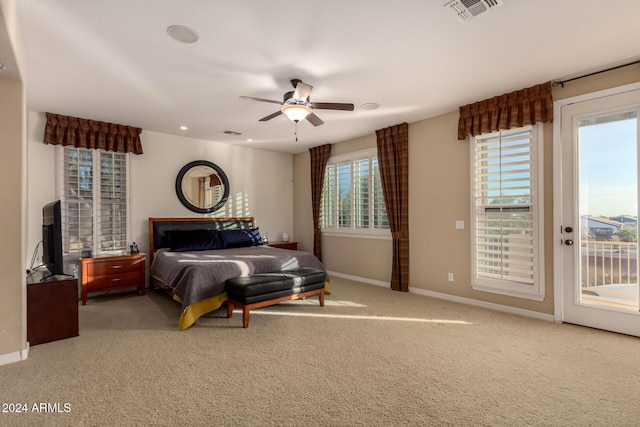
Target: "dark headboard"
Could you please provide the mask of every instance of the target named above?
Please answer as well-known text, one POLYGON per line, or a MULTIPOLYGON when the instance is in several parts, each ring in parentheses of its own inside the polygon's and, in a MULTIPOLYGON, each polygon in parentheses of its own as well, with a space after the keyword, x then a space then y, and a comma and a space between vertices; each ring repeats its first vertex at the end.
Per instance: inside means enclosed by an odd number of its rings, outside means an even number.
POLYGON ((203 217, 199 218, 149 218, 149 241, 150 261, 152 264, 154 254, 159 248, 167 247, 165 233, 169 230, 186 230, 209 229, 221 230, 224 229, 250 229, 255 228, 255 222, 254 217, 240 217, 226 218, 203 217))

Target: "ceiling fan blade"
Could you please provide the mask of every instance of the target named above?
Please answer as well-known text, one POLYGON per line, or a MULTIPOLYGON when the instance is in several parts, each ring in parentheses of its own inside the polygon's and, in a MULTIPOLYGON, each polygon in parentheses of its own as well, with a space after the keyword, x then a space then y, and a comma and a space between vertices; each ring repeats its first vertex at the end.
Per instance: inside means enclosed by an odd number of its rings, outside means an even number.
POLYGON ((313 88, 313 86, 307 84, 300 81, 299 80, 295 86, 295 90, 293 96, 294 99, 301 101, 306 101, 308 98, 313 88))
POLYGON ((240 99, 250 100, 262 102, 274 103, 277 104, 282 105, 282 102, 280 101, 271 100, 267 99, 253 97, 247 96, 239 96, 240 99))
POLYGON ((319 118, 315 113, 311 112, 306 118, 312 125, 317 126, 324 124, 324 121, 319 118))
POLYGON ((260 119, 258 120, 261 121, 267 121, 272 119, 282 114, 282 112, 280 111, 278 111, 271 114, 260 119))
POLYGON ((337 103, 317 102, 313 102, 311 106, 315 109, 328 109, 333 110, 354 111, 354 105, 349 103, 337 103))

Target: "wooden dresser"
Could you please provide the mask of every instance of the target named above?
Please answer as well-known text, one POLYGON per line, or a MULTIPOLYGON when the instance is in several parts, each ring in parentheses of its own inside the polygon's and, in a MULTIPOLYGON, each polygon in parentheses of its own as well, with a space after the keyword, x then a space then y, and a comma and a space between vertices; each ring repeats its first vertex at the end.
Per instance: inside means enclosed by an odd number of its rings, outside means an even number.
POLYGON ((280 242, 272 242, 268 243, 268 246, 285 249, 296 250, 297 250, 298 244, 297 242, 284 242, 278 241, 280 242))
POLYGON ((78 296, 78 279, 66 276, 52 276, 41 280, 48 272, 38 271, 27 278, 27 340, 30 346, 77 336, 79 335, 78 296))
POLYGON ((81 268, 82 304, 86 305, 87 294, 93 292, 102 292, 110 290, 116 290, 137 287, 141 295, 145 295, 145 264, 146 254, 139 254, 112 256, 103 256, 92 258, 81 258, 80 262, 81 268))

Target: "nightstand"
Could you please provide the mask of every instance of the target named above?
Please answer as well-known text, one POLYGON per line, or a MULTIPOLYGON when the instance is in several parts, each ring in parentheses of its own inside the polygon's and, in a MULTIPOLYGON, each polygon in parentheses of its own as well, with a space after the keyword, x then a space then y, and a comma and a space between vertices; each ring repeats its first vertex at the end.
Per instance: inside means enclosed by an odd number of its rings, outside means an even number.
POLYGON ((91 258, 80 258, 81 272, 82 300, 82 304, 86 305, 87 294, 93 292, 100 292, 137 287, 141 295, 145 295, 145 264, 146 254, 139 254, 112 256, 102 256, 91 258))
POLYGON ((281 242, 272 242, 268 243, 268 246, 284 249, 297 250, 298 244, 297 242, 283 242, 279 241, 281 242))

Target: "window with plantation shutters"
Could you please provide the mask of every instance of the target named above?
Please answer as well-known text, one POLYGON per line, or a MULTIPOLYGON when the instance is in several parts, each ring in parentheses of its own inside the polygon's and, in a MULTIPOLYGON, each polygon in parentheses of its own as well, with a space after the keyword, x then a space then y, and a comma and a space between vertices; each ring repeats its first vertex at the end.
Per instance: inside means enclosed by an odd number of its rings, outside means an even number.
POLYGON ((376 153, 375 149, 330 158, 326 166, 321 209, 322 232, 327 233, 371 235, 381 235, 385 236, 389 234, 389 227, 384 202, 376 153))
POLYGON ((474 289, 540 300, 544 297, 542 225, 542 135, 538 126, 528 126, 521 128, 482 135, 471 139, 472 193, 473 279, 472 284, 474 289))
POLYGON ((79 253, 83 250, 91 250, 93 254, 110 253, 120 253, 128 248, 128 207, 127 186, 128 154, 99 150, 90 150, 71 147, 61 147, 61 196, 63 215, 63 250, 65 254, 79 253))

